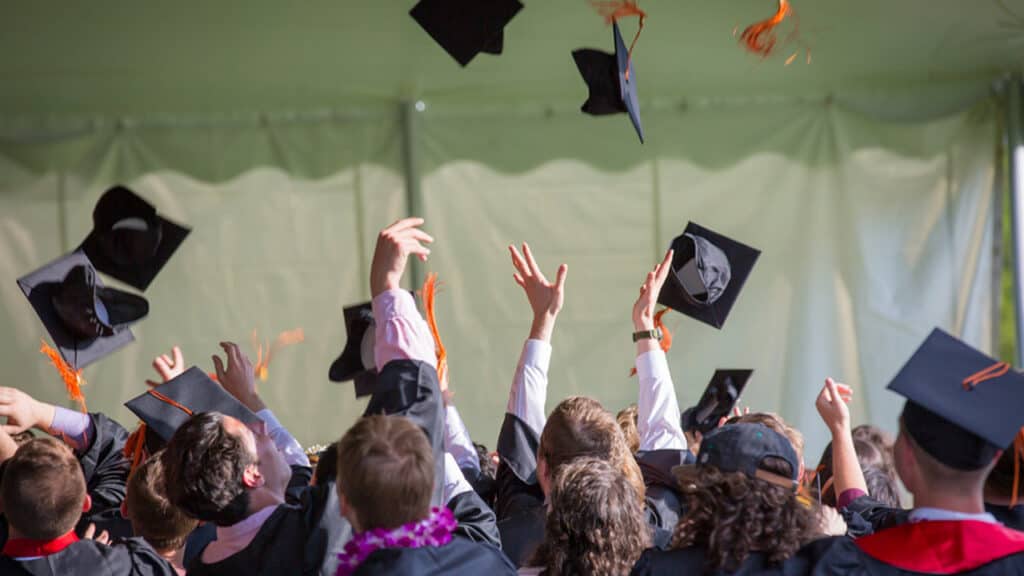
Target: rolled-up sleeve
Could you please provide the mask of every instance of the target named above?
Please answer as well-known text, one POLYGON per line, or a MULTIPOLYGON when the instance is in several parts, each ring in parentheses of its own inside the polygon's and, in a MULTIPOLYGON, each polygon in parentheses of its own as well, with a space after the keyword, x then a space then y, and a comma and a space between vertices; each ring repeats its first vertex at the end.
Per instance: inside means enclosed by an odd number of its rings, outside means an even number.
POLYGON ((412 294, 405 290, 390 290, 381 293, 373 299, 372 306, 375 324, 375 335, 374 358, 378 371, 393 360, 408 359, 426 362, 436 369, 436 352, 434 340, 428 325, 419 312, 412 294))

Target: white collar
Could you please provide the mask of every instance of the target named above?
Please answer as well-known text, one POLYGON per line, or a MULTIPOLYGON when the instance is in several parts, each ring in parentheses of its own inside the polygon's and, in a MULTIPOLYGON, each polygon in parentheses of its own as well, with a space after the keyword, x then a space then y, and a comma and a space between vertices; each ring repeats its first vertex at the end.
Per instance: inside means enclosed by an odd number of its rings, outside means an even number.
POLYGON ((922 507, 913 509, 910 514, 910 522, 931 521, 977 521, 995 524, 999 523, 991 513, 981 513, 975 514, 958 512, 937 508, 922 507))

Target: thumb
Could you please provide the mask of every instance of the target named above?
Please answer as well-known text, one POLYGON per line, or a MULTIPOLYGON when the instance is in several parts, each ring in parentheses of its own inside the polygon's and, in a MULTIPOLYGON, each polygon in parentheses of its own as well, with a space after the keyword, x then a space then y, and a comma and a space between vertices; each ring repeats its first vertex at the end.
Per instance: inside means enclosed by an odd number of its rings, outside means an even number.
POLYGON ((559 268, 557 272, 556 281, 556 288, 560 293, 564 288, 564 286, 567 275, 568 268, 567 264, 562 264, 559 268))

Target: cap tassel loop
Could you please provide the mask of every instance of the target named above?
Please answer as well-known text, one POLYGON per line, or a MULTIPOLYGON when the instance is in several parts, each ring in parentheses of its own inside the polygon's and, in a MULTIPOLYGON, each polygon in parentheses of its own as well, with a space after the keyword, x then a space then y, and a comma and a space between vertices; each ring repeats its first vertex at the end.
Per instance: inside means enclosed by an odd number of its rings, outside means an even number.
POLYGON ((128 438, 123 449, 123 454, 130 462, 130 471, 134 471, 142 461, 145 454, 144 446, 145 448, 146 424, 140 422, 139 426, 131 434, 128 438))
MULTIPOLYGON (((670 330, 665 325, 663 321, 663 317, 671 308, 664 308, 655 314, 654 319, 654 324, 656 329, 660 330, 662 334, 662 338, 660 342, 660 347, 664 353, 668 353, 672 347, 673 341, 673 336, 670 330)), ((630 377, 636 375, 637 371, 635 365, 630 372, 630 377)))
POLYGON ((1008 373, 1010 369, 1010 364, 1003 362, 998 362, 965 378, 962 383, 964 389, 968 391, 972 390, 978 385, 984 382, 1001 377, 1008 373))
POLYGON ((447 354, 446 349, 441 339, 437 325, 435 309, 435 305, 436 293, 439 286, 436 273, 431 273, 427 277, 422 289, 421 294, 424 301, 426 312, 426 319, 434 339, 437 359, 437 372, 439 381, 444 381, 447 376, 447 354))
POLYGON ((78 405, 80 411, 84 413, 87 412, 85 398, 81 387, 87 384, 82 375, 82 369, 75 370, 69 365, 66 362, 55 349, 49 346, 45 341, 41 341, 41 347, 40 352, 46 356, 59 373, 66 387, 70 399, 78 405))
POLYGON ((630 78, 630 74, 632 61, 632 53, 645 24, 646 14, 637 4, 636 0, 589 0, 591 5, 605 20, 606 24, 610 25, 616 22, 621 18, 635 16, 639 17, 639 24, 638 29, 628 49, 627 64, 625 75, 627 82, 630 78))

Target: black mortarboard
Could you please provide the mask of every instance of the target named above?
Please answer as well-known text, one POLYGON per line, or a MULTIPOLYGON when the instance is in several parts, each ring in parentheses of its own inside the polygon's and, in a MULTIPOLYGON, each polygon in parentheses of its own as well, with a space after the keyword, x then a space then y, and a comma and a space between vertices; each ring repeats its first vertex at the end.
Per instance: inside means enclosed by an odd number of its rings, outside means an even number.
POLYGON ((259 417, 226 391, 199 368, 193 366, 172 380, 152 388, 125 403, 125 406, 141 419, 148 429, 153 431, 164 443, 168 442, 178 428, 190 419, 192 415, 207 412, 217 412, 234 417, 245 424, 256 424, 262 421, 259 417))
POLYGON ((889 384, 889 389, 907 398, 901 418, 903 429, 923 450, 947 466, 961 470, 978 470, 991 463, 997 452, 1010 445, 1024 423, 1024 375, 966 344, 936 327, 889 384))
POLYGON ((461 65, 465 66, 480 52, 500 54, 503 48, 503 29, 524 6, 519 0, 420 0, 409 13, 431 37, 461 65))
POLYGON ((343 313, 347 336, 347 342, 341 354, 331 365, 329 371, 329 380, 336 382, 354 380, 356 397, 372 395, 377 375, 374 357, 375 326, 371 302, 360 304, 344 308, 343 313))
POLYGON ((616 21, 613 25, 615 48, 615 55, 593 49, 576 49, 572 54, 578 69, 589 89, 589 96, 580 109, 585 113, 593 115, 628 113, 642 144, 644 137, 637 92, 636 62, 632 62, 616 21))
POLYGON ((796 491, 799 472, 799 459, 790 441, 784 436, 762 424, 754 423, 735 423, 716 428, 703 437, 695 465, 686 465, 673 468, 673 472, 682 485, 688 484, 697 468, 711 466, 723 472, 741 472, 751 478, 758 478, 796 491), (784 477, 762 469, 763 461, 769 457, 778 458, 788 463, 791 469, 791 476, 784 477))
POLYGON ((695 430, 704 434, 717 427, 720 419, 728 416, 737 402, 745 386, 753 372, 752 370, 716 370, 716 371, 697 404, 683 412, 681 425, 684 430, 695 430))
POLYGON ((659 295, 658 302, 686 315, 717 328, 723 326, 746 280, 760 255, 760 251, 690 222, 685 229, 683 234, 673 240, 671 248, 675 251, 671 267, 671 272, 659 295))
POLYGON ((90 258, 97 270, 144 291, 190 232, 190 230, 160 216, 153 205, 123 186, 115 186, 104 193, 95 206, 93 213, 94 227, 80 247, 90 258))
POLYGON ((148 314, 148 302, 140 296, 110 288, 105 288, 86 255, 76 251, 62 257, 19 279, 18 283, 45 327, 64 360, 75 369, 82 368, 131 343, 135 338, 127 326, 148 314))

